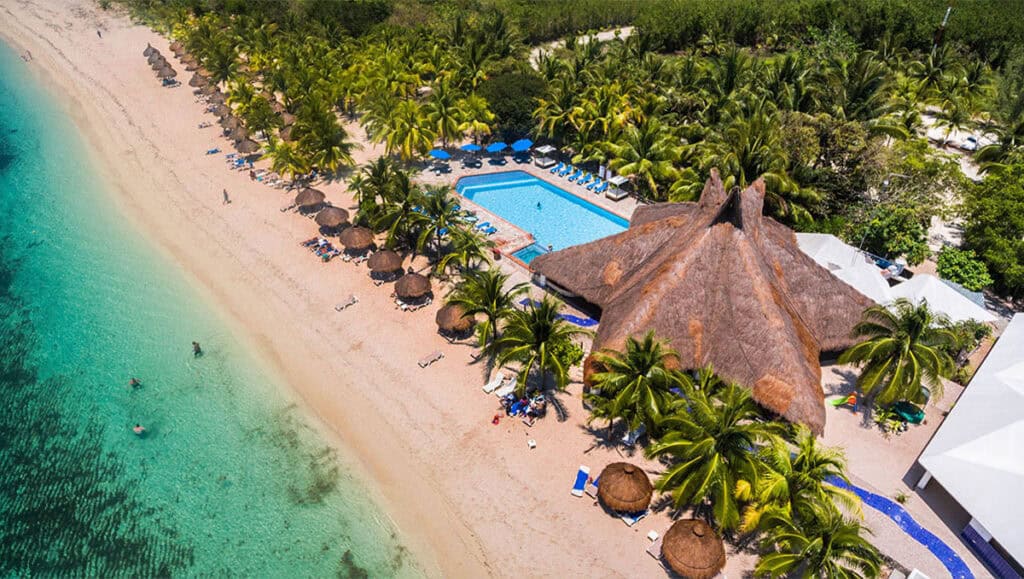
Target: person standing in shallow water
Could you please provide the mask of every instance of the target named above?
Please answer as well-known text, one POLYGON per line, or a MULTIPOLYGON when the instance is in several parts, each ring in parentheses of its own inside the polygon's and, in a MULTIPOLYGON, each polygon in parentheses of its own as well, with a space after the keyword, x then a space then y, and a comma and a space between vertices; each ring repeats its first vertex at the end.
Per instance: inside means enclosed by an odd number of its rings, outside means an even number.
POLYGON ((200 345, 197 341, 193 341, 192 344, 194 357, 199 357, 203 355, 203 352, 200 345))

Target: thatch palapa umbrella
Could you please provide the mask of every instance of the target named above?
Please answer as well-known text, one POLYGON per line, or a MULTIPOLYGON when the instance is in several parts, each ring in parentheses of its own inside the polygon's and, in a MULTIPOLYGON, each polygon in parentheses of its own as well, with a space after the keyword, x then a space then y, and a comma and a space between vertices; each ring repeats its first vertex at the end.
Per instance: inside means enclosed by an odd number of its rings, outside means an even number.
POLYGON ((211 103, 217 104, 221 104, 225 103, 225 96, 215 86, 213 92, 208 95, 207 101, 211 103))
POLYGON ((173 78, 178 74, 171 66, 167 65, 160 69, 157 74, 158 78, 173 78))
MULTIPOLYGON (((339 241, 346 247, 346 252, 353 253, 362 253, 369 249, 373 246, 374 240, 372 231, 364 227, 354 226, 343 230, 339 235, 339 241)), ((298 204, 298 197, 295 202, 298 204)))
POLYGON ((236 117, 232 115, 229 115, 222 118, 219 123, 226 131, 231 131, 241 126, 241 121, 236 117))
POLYGON ((249 139, 249 134, 247 129, 241 126, 239 126, 230 131, 229 135, 227 136, 236 142, 240 142, 249 139))
POLYGON ((183 59, 183 64, 185 64, 185 70, 190 72, 199 70, 200 66, 197 61, 193 58, 194 59, 183 59))
POLYGON ((231 114, 232 112, 231 108, 223 104, 218 104, 213 107, 211 112, 221 119, 231 114))
POLYGON ((236 143, 235 147, 237 151, 241 153, 246 155, 254 153, 260 150, 261 146, 253 140, 249 139, 245 139, 236 143))
POLYGON ((386 273, 390 273, 398 271, 402 269, 403 257, 395 251, 389 250, 382 250, 374 253, 368 260, 367 265, 372 272, 386 273))
POLYGON ((214 84, 209 84, 203 87, 198 90, 199 94, 208 96, 213 94, 219 92, 219 89, 214 84))
POLYGON ((203 76, 196 72, 190 79, 188 84, 193 87, 200 88, 208 85, 209 81, 203 76))
POLYGON ((154 71, 158 71, 164 67, 170 65, 167 61, 161 57, 151 63, 151 67, 154 71))
POLYGON ((154 52, 157 50, 153 47, 152 47, 150 43, 147 43, 147 47, 145 48, 143 52, 143 56, 148 57, 154 52))
POLYGON ((598 485, 598 497, 605 506, 614 511, 628 513, 635 513, 643 511, 648 508, 653 495, 654 489, 646 473, 640 468, 629 463, 617 462, 607 465, 600 475, 598 485))
POLYGON ((692 519, 676 521, 665 534, 662 541, 662 557, 675 572, 690 579, 713 579, 724 566, 726 561, 724 546, 721 539, 715 534, 714 530, 703 521, 692 519))
POLYGON ((279 130, 279 137, 284 141, 292 142, 293 138, 292 134, 293 130, 293 126, 286 126, 279 130))
POLYGON ((422 298, 431 293, 431 284, 428 278, 418 273, 412 273, 403 276, 395 285, 395 292, 398 297, 405 300, 422 298))
POLYGON ((348 222, 349 216, 348 212, 344 208, 330 206, 325 208, 318 213, 315 220, 319 226, 331 229, 335 229, 348 222))
POLYGON ((164 61, 165 59, 160 52, 154 49, 154 51, 149 54, 147 58, 147 62, 151 65, 158 61, 164 61))
POLYGON ((296 117, 290 113, 286 112, 281 112, 280 116, 284 126, 292 126, 296 121, 296 117))
POLYGON ((184 48, 183 44, 179 41, 175 41, 170 44, 170 50, 176 54, 179 55, 184 52, 184 48))
POLYGON ((305 188, 296 195, 295 199, 295 203, 300 210, 311 211, 318 209, 323 203, 325 199, 324 193, 316 189, 310 188, 305 188))
POLYGON ((475 322, 474 316, 467 315, 465 308, 461 305, 452 303, 444 306, 436 314, 435 321, 439 329, 443 333, 463 334, 472 328, 475 322))

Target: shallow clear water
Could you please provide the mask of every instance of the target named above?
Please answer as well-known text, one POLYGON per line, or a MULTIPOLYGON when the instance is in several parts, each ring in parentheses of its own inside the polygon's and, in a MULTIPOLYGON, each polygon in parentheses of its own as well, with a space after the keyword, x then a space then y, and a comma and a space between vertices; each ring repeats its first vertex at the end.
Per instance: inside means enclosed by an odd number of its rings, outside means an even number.
POLYGON ((296 577, 326 576, 416 576, 421 574, 397 540, 393 526, 368 499, 343 462, 310 425, 280 383, 234 337, 173 266, 146 244, 115 212, 98 178, 91 172, 82 142, 68 119, 27 73, 27 65, 11 49, 0 43, 0 576, 150 576, 154 575, 296 577), (190 345, 193 339, 202 343, 206 355, 194 359, 190 345), (148 431, 141 439, 130 427, 142 423, 148 431), (141 379, 138 390, 128 386, 130 376, 141 379))
MULTIPOLYGON (((460 178, 456 188, 460 194, 533 235, 538 246, 558 250, 588 242, 624 231, 628 228, 628 221, 540 179, 521 171, 501 173, 460 178)), ((585 188, 566 181, 566 186, 580 189, 587 195, 585 188)))

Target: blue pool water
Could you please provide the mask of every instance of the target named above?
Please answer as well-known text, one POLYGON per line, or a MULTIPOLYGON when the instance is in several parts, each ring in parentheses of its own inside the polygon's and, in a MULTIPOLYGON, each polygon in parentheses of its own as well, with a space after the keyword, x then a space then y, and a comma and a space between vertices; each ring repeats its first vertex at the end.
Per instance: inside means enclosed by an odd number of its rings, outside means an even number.
POLYGON ((513 253, 513 256, 528 264, 535 258, 548 252, 546 249, 536 244, 532 244, 513 253))
MULTIPOLYGON (((509 172, 460 178, 456 186, 457 191, 463 196, 533 235, 537 244, 543 248, 550 245, 553 250, 558 250, 622 232, 628 228, 628 221, 525 172, 509 172)), ((534 251, 519 258, 527 262, 538 254, 534 251)), ((574 183, 568 186, 577 187, 574 183)))

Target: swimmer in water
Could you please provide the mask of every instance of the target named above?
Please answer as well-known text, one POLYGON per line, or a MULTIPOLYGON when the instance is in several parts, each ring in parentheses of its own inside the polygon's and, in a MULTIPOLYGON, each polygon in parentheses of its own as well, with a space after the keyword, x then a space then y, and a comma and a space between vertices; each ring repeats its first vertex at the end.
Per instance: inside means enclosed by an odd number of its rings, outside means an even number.
POLYGON ((140 436, 146 431, 144 427, 143 428, 140 424, 136 424, 132 429, 135 434, 140 436))
POLYGON ((536 207, 538 210, 542 210, 542 205, 539 201, 536 205, 536 207))
POLYGON ((199 357, 203 355, 203 353, 201 347, 199 343, 193 340, 192 344, 194 357, 199 357))
POLYGON ((137 379, 133 377, 130 380, 130 385, 133 389, 137 389, 141 386, 141 382, 137 379))

